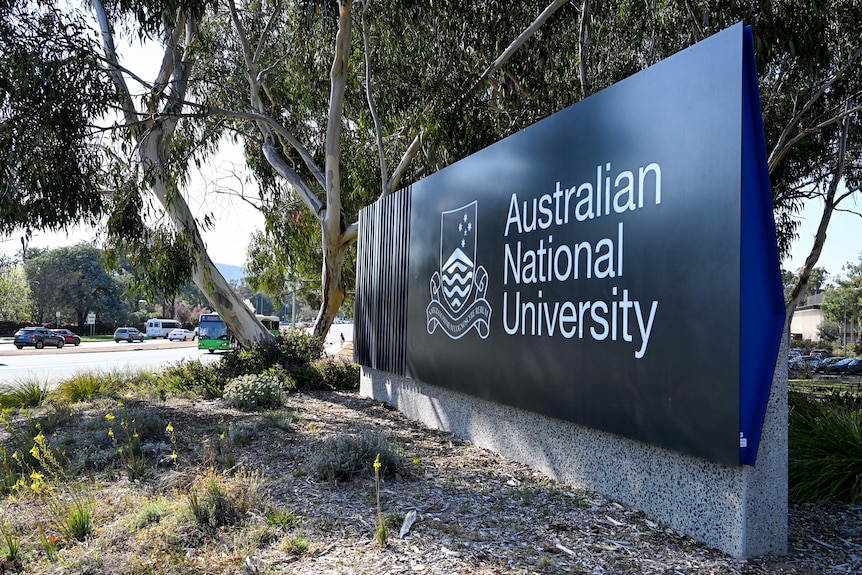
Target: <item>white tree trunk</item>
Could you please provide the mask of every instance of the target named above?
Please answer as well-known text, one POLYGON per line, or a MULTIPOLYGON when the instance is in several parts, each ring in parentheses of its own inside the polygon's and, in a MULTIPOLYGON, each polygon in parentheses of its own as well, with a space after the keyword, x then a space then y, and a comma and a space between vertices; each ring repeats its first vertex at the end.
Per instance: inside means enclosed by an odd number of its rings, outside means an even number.
POLYGON ((248 347, 260 340, 270 340, 274 337, 257 318, 254 312, 240 298, 213 263, 200 236, 198 225, 182 195, 178 193, 169 198, 167 186, 161 175, 165 173, 165 167, 158 150, 167 148, 165 141, 168 137, 158 123, 144 137, 139 148, 140 157, 143 164, 158 174, 151 186, 152 191, 177 229, 183 230, 193 237, 199 250, 198 257, 192 279, 225 323, 240 346, 248 347))

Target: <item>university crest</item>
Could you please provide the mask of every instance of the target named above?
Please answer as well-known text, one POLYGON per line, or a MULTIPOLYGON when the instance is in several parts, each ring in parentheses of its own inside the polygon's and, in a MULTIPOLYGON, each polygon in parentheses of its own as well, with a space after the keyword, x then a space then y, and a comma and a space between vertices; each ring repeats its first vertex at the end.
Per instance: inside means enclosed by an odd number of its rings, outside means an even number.
POLYGON ((476 265, 477 201, 454 210, 444 211, 441 215, 440 268, 430 280, 431 300, 426 309, 427 330, 430 335, 439 327, 452 339, 459 339, 475 327, 480 337, 484 339, 489 336, 491 308, 485 298, 488 285, 488 275, 484 267, 476 265))

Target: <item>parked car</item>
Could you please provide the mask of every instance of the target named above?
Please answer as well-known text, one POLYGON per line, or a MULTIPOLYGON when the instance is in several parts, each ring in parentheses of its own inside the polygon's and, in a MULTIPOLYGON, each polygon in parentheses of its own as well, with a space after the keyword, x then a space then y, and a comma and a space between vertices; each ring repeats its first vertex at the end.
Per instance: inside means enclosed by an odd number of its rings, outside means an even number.
POLYGON ((827 366, 824 370, 825 373, 836 375, 854 375, 862 372, 862 360, 859 358, 846 358, 827 366))
POLYGON ((845 358, 838 356, 832 356, 834 357, 829 357, 821 361, 818 366, 816 371, 826 373, 828 368, 832 365, 836 363, 845 359, 845 358))
POLYGON ((173 329, 167 334, 167 339, 171 341, 185 341, 190 338, 194 340, 196 334, 185 329, 173 329))
POLYGON ((26 346, 33 346, 38 349, 42 349, 46 345, 62 348, 65 342, 63 337, 46 328, 36 327, 24 328, 17 331, 14 335, 14 344, 19 350, 26 346))
POLYGON ((848 365, 846 372, 845 370, 845 375, 862 375, 862 358, 854 358, 852 363, 848 365))
POLYGON ((136 340, 143 341, 145 336, 141 331, 133 327, 121 327, 116 329, 114 336, 115 342, 126 341, 130 343, 136 340))
POLYGON ((817 368, 822 362, 821 358, 814 356, 799 356, 789 360, 789 367, 792 369, 802 369, 813 370, 817 368))
POLYGON ((794 378, 802 376, 810 376, 818 370, 822 360, 816 357, 810 356, 799 356, 790 360, 788 365, 789 377, 794 378))
POLYGON ((81 337, 67 329, 54 329, 50 331, 52 331, 56 334, 62 336, 64 339, 65 343, 72 344, 76 346, 80 345, 81 341, 81 337))
POLYGON ((830 351, 823 349, 814 349, 808 354, 812 357, 815 357, 821 359, 825 359, 830 356, 830 351))

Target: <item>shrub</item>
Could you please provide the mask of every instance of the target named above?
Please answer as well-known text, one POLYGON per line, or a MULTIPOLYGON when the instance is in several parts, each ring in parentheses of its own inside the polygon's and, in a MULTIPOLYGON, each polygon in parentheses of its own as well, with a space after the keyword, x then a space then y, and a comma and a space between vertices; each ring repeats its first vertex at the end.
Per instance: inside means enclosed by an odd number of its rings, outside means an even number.
POLYGON ((298 390, 304 391, 323 390, 354 390, 359 388, 360 374, 359 366, 342 358, 335 358, 327 357, 290 370, 291 379, 294 387, 298 390))
POLYGON ((321 381, 326 388, 337 390, 355 390, 359 388, 360 380, 360 369, 358 365, 341 358, 325 358, 314 362, 314 368, 319 373, 321 381))
POLYGON ((295 330, 278 336, 272 340, 256 342, 251 348, 231 351, 224 356, 221 362, 225 369, 237 374, 261 373, 275 366, 285 366, 289 372, 307 365, 323 356, 323 342, 321 338, 316 338, 300 331, 295 330))
POLYGON ((384 435, 366 430, 358 436, 342 435, 326 441, 311 459, 309 464, 311 475, 319 479, 330 481, 346 481, 363 472, 367 473, 370 477, 374 476, 373 462, 378 453, 380 457, 380 475, 386 477, 404 473, 407 468, 400 451, 389 442, 384 435))
POLYGON ((36 378, 27 378, 13 383, 9 386, 0 390, 0 408, 20 408, 35 407, 41 405, 48 395, 49 391, 49 386, 47 381, 42 381, 36 378))
POLYGON ((248 411, 278 407, 284 403, 285 396, 280 382, 275 377, 251 374, 233 378, 224 389, 224 399, 233 407, 248 411))
POLYGON ((71 403, 87 401, 101 395, 109 395, 114 393, 120 388, 120 382, 116 374, 104 373, 96 371, 89 371, 79 373, 68 379, 61 382, 57 388, 57 392, 60 397, 71 403))
POLYGON ((211 471, 198 479, 188 495, 189 508, 197 524, 206 528, 213 529, 234 524, 243 520, 251 510, 262 507, 260 491, 262 482, 258 474, 241 471, 236 475, 217 474, 211 471))
POLYGON ((225 382, 230 378, 221 363, 204 364, 199 360, 187 361, 183 360, 164 369, 160 380, 158 384, 161 391, 171 393, 190 392, 208 399, 214 399, 222 396, 225 382))
POLYGON ((833 500, 855 502, 862 502, 862 398, 846 393, 832 392, 821 399, 813 399, 799 393, 790 393, 789 432, 789 491, 791 499, 799 501, 816 501, 833 500))

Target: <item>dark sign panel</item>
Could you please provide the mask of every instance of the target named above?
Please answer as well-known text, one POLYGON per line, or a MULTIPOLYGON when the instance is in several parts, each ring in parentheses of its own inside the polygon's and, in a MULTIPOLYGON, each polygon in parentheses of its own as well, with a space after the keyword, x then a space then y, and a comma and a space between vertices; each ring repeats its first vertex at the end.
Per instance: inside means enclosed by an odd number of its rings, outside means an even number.
POLYGON ((491 400, 729 464, 754 462, 739 447, 758 436, 763 410, 748 405, 762 401, 772 374, 780 329, 762 332, 741 316, 747 292, 759 299, 748 306, 767 311, 769 326, 781 295, 762 140, 756 85, 743 79, 753 68, 742 25, 738 25, 416 183, 411 191, 406 353, 406 373, 413 378, 491 400), (745 360, 740 348, 749 327, 758 339, 746 352, 768 360, 753 383, 740 378, 745 360), (757 270, 757 289, 747 290, 740 256, 756 243, 749 265, 757 270))

